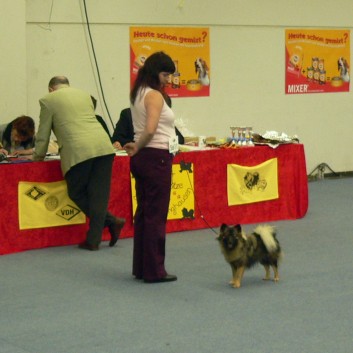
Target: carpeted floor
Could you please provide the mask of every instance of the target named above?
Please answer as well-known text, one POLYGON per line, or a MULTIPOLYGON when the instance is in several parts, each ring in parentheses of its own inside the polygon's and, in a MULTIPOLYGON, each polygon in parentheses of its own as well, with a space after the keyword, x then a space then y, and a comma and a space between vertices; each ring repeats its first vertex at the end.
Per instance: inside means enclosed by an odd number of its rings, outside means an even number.
MULTIPOLYGON (((167 270, 178 275, 178 282, 158 284, 147 284, 134 280, 131 275, 132 239, 119 240, 118 246, 113 249, 104 244, 99 252, 89 252, 71 246, 36 250, 0 257, 0 353, 235 353, 351 353, 353 349, 352 327, 353 303, 353 234, 351 225, 353 192, 353 177, 309 182, 310 199, 308 215, 301 220, 274 222, 285 255, 280 268, 281 281, 277 284, 262 281, 263 268, 257 267, 245 273, 242 289, 233 289, 227 284, 231 275, 230 267, 226 264, 215 240, 216 235, 211 229, 169 234, 167 240, 167 270)), ((243 225, 248 232, 255 225, 243 225)))

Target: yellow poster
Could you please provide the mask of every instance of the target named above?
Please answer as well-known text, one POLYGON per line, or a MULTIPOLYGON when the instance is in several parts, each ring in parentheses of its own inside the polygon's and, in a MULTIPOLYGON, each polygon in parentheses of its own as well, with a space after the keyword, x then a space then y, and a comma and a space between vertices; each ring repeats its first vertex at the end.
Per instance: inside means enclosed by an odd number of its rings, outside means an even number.
POLYGON ((170 82, 166 90, 167 94, 171 97, 178 97, 209 96, 211 78, 210 62, 209 29, 201 27, 130 27, 130 82, 132 87, 135 80, 139 68, 143 66, 145 60, 153 53, 159 51, 163 51, 171 57, 175 64, 176 70, 170 78, 170 82))
POLYGON ((279 197, 278 192, 278 171, 277 158, 273 158, 264 162, 264 163, 251 167, 234 164, 227 164, 227 184, 228 206, 246 204, 276 199, 279 197))
MULTIPOLYGON (((193 163, 182 163, 180 164, 173 164, 172 169, 172 179, 170 201, 168 215, 167 219, 170 220, 187 218, 194 219, 194 212, 195 208, 194 203, 194 192, 193 163)), ((135 184, 135 180, 131 174, 132 205, 133 207, 133 214, 134 214, 137 206, 135 184)))
POLYGON ((299 94, 314 93, 337 92, 348 92, 350 84, 350 31, 346 29, 340 30, 304 29, 288 29, 285 31, 286 61, 286 85, 285 90, 286 94, 299 94))
POLYGON ((86 223, 86 218, 82 211, 77 206, 67 195, 67 186, 65 181, 58 182, 45 183, 25 182, 19 182, 18 189, 19 221, 19 225, 20 229, 27 229, 42 228, 86 223))

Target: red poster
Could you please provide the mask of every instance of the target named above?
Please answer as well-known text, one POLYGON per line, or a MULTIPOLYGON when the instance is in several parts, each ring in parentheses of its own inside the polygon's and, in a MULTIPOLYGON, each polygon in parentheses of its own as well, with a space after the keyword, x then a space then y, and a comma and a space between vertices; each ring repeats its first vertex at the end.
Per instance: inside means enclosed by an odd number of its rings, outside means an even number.
POLYGON ((348 92, 350 80, 350 30, 325 30, 315 29, 311 30, 303 29, 289 29, 285 31, 286 39, 286 73, 285 94, 292 94, 320 93, 337 92, 348 92))
POLYGON ((130 81, 131 87, 136 77, 138 70, 143 64, 147 57, 151 54, 158 51, 163 51, 171 57, 175 63, 176 69, 175 73, 170 78, 170 85, 165 89, 170 97, 192 97, 209 96, 210 92, 210 75, 209 32, 209 28, 169 27, 130 27, 130 81))

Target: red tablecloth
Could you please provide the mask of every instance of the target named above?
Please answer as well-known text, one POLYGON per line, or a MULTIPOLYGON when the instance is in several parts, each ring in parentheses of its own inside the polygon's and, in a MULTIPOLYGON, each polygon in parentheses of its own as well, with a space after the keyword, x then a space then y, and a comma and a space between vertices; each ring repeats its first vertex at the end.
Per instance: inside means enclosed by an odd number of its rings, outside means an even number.
MULTIPOLYGON (((291 220, 304 217, 308 208, 308 190, 304 147, 300 144, 281 145, 275 149, 265 146, 223 150, 219 149, 180 153, 174 158, 174 163, 187 162, 193 163, 195 206, 195 219, 170 220, 167 224, 167 232, 173 232, 211 227, 218 227, 223 223, 233 224, 238 223, 255 223, 282 220, 291 220), (228 206, 227 195, 227 164, 232 163, 249 166, 254 166, 274 157, 278 157, 279 191, 279 199, 237 206, 228 206)), ((18 212, 18 200, 17 193, 19 181, 44 182, 50 182, 62 180, 62 176, 59 161, 49 161, 18 164, 0 164, 1 191, 0 214, 0 254, 4 254, 45 247, 77 244, 85 238, 86 225, 79 225, 28 230, 19 231, 18 212)), ((114 161, 110 203, 110 210, 116 215, 126 218, 127 222, 122 232, 121 238, 133 236, 131 191, 130 182, 129 157, 117 157, 114 161)), ((105 230, 103 237, 104 241, 109 239, 109 235, 105 230)))

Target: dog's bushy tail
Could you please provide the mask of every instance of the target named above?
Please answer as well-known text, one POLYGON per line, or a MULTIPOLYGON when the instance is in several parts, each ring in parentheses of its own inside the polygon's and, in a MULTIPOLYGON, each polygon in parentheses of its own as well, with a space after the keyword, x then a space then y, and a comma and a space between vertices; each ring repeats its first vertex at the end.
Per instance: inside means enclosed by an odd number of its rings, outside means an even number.
POLYGON ((258 234, 261 238, 266 248, 270 253, 273 252, 277 251, 279 247, 279 245, 275 238, 276 234, 274 227, 267 225, 260 225, 255 228, 254 233, 258 234))

